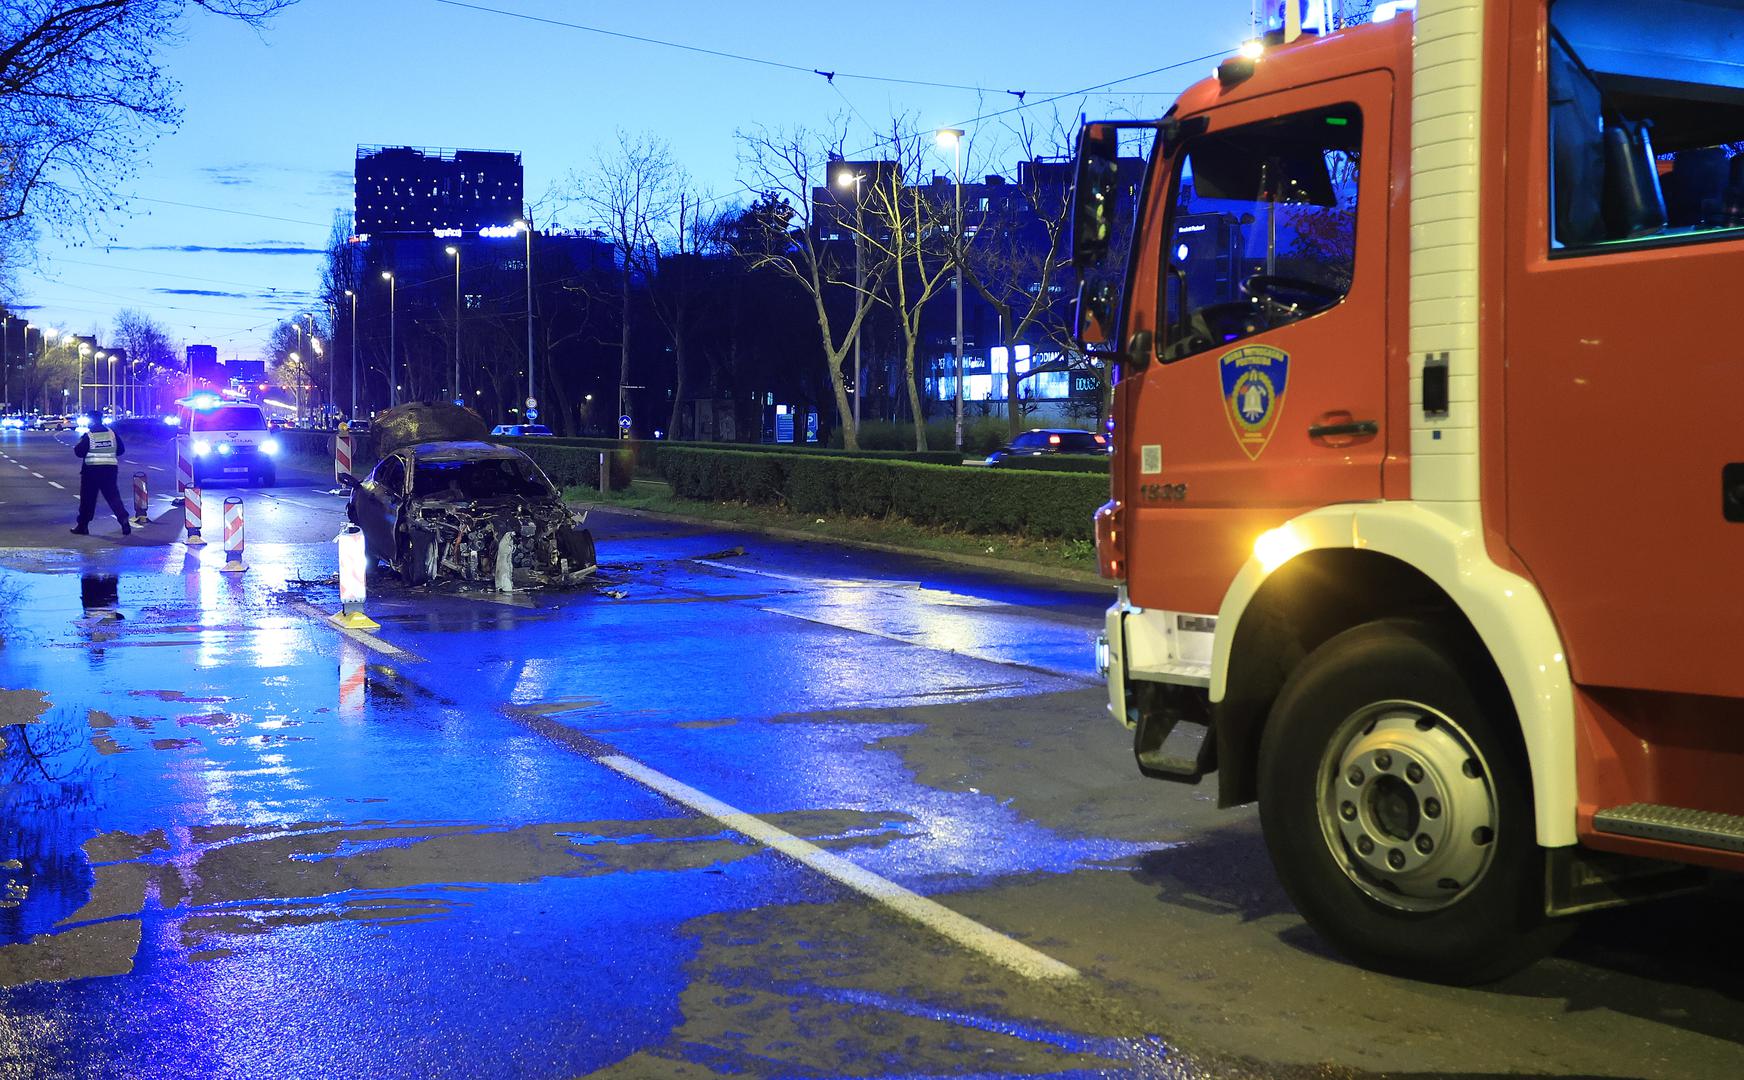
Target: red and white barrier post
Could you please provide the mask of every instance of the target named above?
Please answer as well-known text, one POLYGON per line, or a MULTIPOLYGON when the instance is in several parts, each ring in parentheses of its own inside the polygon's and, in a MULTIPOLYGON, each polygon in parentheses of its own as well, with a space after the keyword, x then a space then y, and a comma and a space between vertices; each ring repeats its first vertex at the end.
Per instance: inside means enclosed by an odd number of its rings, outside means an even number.
POLYGON ((175 439, 176 455, 176 493, 178 499, 183 497, 186 489, 194 486, 194 481, 190 439, 186 436, 179 436, 175 439))
POLYGON ((341 475, 352 473, 353 453, 353 440, 351 435, 347 433, 337 433, 335 437, 335 455, 334 474, 336 484, 341 475))
POLYGON ((239 496, 226 497, 223 504, 223 541, 226 559, 221 572, 240 573, 248 569, 243 561, 244 537, 243 501, 239 496))
POLYGON ((356 525, 348 525, 337 537, 341 610, 330 619, 333 623, 347 629, 379 629, 379 625, 364 613, 368 560, 363 533, 356 525))
POLYGON ((146 472, 134 472, 133 479, 134 524, 143 526, 150 523, 149 514, 149 496, 146 472))
POLYGON ((189 547, 203 546, 206 542, 201 535, 202 523, 202 496, 199 488, 190 484, 183 492, 184 521, 186 532, 185 544, 189 547))

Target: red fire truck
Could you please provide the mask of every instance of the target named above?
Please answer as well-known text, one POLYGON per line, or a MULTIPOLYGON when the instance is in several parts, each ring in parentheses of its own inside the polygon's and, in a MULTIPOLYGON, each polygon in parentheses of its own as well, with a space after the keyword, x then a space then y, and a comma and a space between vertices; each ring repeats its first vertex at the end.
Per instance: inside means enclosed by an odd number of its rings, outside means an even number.
POLYGON ((1080 138, 1074 232, 1082 341, 1117 362, 1112 499, 1096 516, 1101 571, 1120 585, 1099 650, 1114 715, 1131 729, 1138 766, 1149 776, 1192 783, 1215 771, 1221 805, 1257 802, 1266 844, 1286 891, 1318 932, 1359 963, 1419 978, 1471 982, 1497 977, 1551 948, 1572 913, 1696 885, 1711 869, 1744 870, 1744 350, 1728 314, 1744 272, 1744 9, 1742 0, 1394 0, 1363 25, 1301 33, 1299 13, 1185 92, 1159 122, 1087 124, 1080 138), (1139 175, 1122 147, 1136 128, 1155 139, 1139 175))

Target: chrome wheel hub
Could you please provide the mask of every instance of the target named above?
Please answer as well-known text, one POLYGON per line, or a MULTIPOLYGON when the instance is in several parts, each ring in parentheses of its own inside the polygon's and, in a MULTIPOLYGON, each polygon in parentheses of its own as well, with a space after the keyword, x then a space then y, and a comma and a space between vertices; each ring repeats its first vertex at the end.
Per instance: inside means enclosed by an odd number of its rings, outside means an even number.
POLYGON ((1355 884, 1377 901, 1402 910, 1431 911, 1451 905, 1480 881, 1493 859, 1498 826, 1497 801, 1488 765, 1469 736, 1451 719, 1427 705, 1391 700, 1366 707, 1344 721, 1329 745, 1320 767, 1318 801, 1323 835, 1336 861, 1355 884))

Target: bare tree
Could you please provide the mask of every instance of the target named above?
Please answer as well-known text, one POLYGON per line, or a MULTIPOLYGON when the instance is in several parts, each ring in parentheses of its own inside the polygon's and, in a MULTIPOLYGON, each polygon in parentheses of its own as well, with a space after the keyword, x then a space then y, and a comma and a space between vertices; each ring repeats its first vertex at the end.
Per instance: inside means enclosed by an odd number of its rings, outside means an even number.
POLYGON ((172 129, 179 117, 174 85, 157 59, 160 46, 173 39, 185 13, 198 9, 258 27, 295 0, 10 0, 0 7, 0 221, 18 220, 32 211, 45 220, 82 226, 111 208, 112 195, 130 175, 145 133, 172 129))
POLYGON ((1021 428, 1021 382, 1046 371, 1095 371, 1100 382, 1107 383, 1107 369, 1095 365, 1076 345, 1070 305, 1064 293, 1072 278, 1067 244, 1071 198, 1070 169, 1072 133, 1058 114, 1041 132, 1027 118, 1011 131, 1019 162, 1017 179, 970 222, 975 241, 962 250, 965 279, 998 314, 1003 331, 1002 347, 1038 338, 1053 346, 1060 358, 1044 364, 1032 364, 1020 374, 1008 361, 1007 385, 1009 434, 1014 439, 1021 428))
POLYGON ((583 205, 593 222, 615 245, 619 262, 620 340, 620 408, 627 404, 623 388, 630 385, 635 292, 637 285, 653 279, 663 251, 682 245, 687 216, 694 212, 695 196, 690 193, 688 177, 673 159, 667 142, 655 136, 631 134, 619 129, 615 147, 599 154, 591 175, 571 174, 568 183, 569 197, 583 205))
POLYGON ((858 234, 859 242, 889 268, 887 288, 875 297, 895 314, 901 337, 905 389, 909 400, 917 450, 926 450, 926 427, 916 369, 916 357, 922 335, 922 318, 927 305, 942 289, 964 247, 953 220, 954 210, 941 202, 937 188, 929 190, 918 183, 924 167, 924 146, 920 139, 904 130, 904 121, 893 121, 891 135, 883 148, 894 167, 879 170, 866 189, 865 212, 848 225, 858 234))
POLYGON ((842 158, 844 134, 840 126, 832 137, 800 128, 787 131, 764 129, 739 133, 741 173, 757 201, 741 220, 739 253, 753 269, 773 269, 800 286, 811 301, 842 426, 845 447, 858 450, 858 434, 850 421, 852 411, 841 368, 861 327, 875 303, 878 286, 889 267, 885 259, 872 259, 857 282, 851 253, 844 259, 841 246, 820 235, 827 225, 838 239, 848 216, 839 202, 826 202, 815 190, 815 185, 828 185, 828 162, 842 158), (832 296, 849 296, 849 312, 846 318, 831 310, 832 296))
POLYGON ((154 371, 172 368, 176 365, 175 347, 167 329, 147 313, 134 309, 122 309, 114 318, 111 341, 125 351, 129 373, 133 378, 143 380, 151 379, 154 371))

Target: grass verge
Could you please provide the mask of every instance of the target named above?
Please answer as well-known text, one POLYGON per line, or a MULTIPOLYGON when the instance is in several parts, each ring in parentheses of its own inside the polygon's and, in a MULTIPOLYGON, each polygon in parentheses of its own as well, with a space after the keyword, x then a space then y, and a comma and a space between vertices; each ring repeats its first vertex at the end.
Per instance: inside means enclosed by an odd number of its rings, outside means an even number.
POLYGON ((627 490, 604 495, 592 487, 571 487, 565 490, 566 500, 610 509, 619 508, 671 514, 728 524, 796 532, 827 539, 882 545, 935 554, 969 556, 980 560, 995 559, 1037 569, 1070 571, 1072 576, 1097 574, 1094 544, 1080 540, 1040 540, 966 533, 916 525, 901 519, 821 518, 772 506, 690 500, 674 496, 666 484, 638 480, 627 490))

